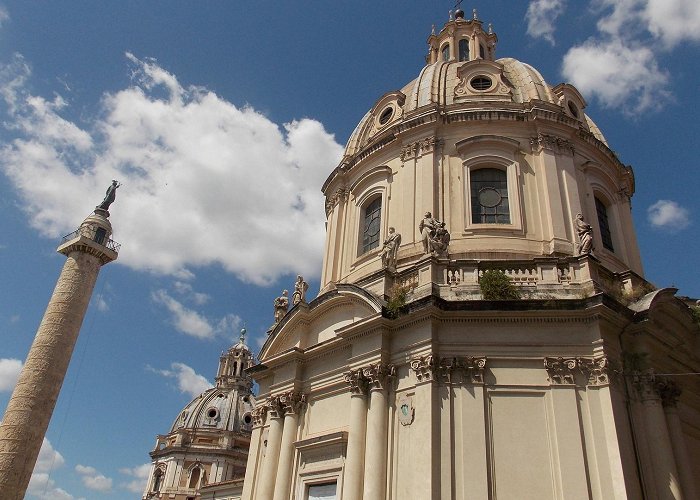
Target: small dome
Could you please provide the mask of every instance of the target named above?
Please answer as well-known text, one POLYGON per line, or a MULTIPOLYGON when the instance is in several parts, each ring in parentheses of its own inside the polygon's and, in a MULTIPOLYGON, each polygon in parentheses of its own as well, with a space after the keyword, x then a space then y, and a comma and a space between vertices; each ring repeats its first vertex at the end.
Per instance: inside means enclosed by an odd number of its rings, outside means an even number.
POLYGON ((178 416, 170 429, 170 433, 185 429, 198 429, 221 430, 240 432, 250 432, 252 425, 252 411, 254 407, 254 398, 251 394, 242 392, 237 388, 227 391, 215 387, 206 391, 185 406, 178 416))

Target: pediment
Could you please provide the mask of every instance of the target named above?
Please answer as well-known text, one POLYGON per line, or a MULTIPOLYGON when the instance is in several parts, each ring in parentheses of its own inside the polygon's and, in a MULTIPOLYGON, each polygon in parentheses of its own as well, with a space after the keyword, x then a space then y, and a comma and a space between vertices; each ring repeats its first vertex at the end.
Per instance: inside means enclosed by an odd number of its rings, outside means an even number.
POLYGON ((263 363, 268 359, 293 349, 303 351, 308 348, 336 337, 339 330, 359 321, 381 313, 382 307, 382 301, 363 289, 354 285, 340 284, 336 288, 321 295, 308 304, 296 304, 270 333, 259 354, 259 360, 263 363))

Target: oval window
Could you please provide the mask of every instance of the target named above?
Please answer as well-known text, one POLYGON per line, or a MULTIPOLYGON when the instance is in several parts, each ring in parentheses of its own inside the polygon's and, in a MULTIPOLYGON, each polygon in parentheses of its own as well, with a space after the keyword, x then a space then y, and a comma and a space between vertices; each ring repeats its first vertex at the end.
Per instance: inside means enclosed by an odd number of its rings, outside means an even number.
POLYGON ((379 119, 379 123, 382 125, 386 124, 392 117, 393 115, 393 108, 391 107, 387 107, 382 113, 379 119))
POLYGON ((489 77, 483 76, 478 76, 473 78, 470 82, 470 86, 474 89, 478 91, 484 91, 489 89, 492 85, 492 81, 489 77))

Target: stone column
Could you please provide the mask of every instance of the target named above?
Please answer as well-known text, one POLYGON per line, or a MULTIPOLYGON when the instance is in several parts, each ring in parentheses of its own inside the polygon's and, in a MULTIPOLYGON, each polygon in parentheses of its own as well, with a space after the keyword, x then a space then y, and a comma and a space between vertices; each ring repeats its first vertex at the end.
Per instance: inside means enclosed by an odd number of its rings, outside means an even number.
POLYGON ((267 444, 265 455, 262 466, 262 471, 256 486, 256 500, 272 500, 273 496, 280 450, 281 446, 281 440, 283 429, 283 421, 284 411, 279 401, 279 397, 273 397, 269 403, 268 418, 270 423, 269 426, 267 444))
POLYGON ((298 424, 299 414, 303 407, 306 401, 306 396, 297 392, 291 391, 279 396, 279 400, 284 409, 285 414, 279 456, 273 500, 285 500, 290 498, 290 490, 294 456, 294 442, 298 432, 298 424))
POLYGON ((394 366, 378 363, 364 368, 362 373, 368 380, 370 387, 370 399, 367 420, 366 446, 363 493, 362 500, 384 500, 385 494, 387 463, 388 410, 387 391, 387 382, 393 378, 394 372, 394 366))
POLYGON ((247 500, 252 500, 254 491, 254 478, 259 475, 258 469, 261 461, 260 456, 261 450, 262 428, 268 408, 264 405, 256 407, 252 412, 253 426, 248 457, 247 461, 243 488, 241 498, 247 500))
POLYGON ((362 500, 363 476, 365 452, 365 445, 367 422, 367 401, 366 397, 368 385, 367 380, 362 373, 362 369, 347 372, 344 376, 346 382, 350 385, 351 393, 350 414, 348 440, 344 475, 343 498, 347 500, 362 500))
POLYGON ((91 296, 101 266, 117 258, 117 251, 103 245, 110 243, 111 225, 107 219, 108 213, 104 210, 88 217, 77 231, 58 248, 67 258, 7 407, 0 429, 0 496, 7 500, 22 499, 26 490, 54 409, 91 296))
POLYGON ((683 498, 676 463, 657 384, 653 373, 638 375, 634 382, 639 392, 643 407, 644 423, 646 430, 646 435, 651 453, 652 466, 657 494, 660 500, 679 500, 683 498))
POLYGON ((682 390, 671 380, 657 380, 657 389, 661 397, 670 437, 673 453, 675 457, 683 493, 686 500, 695 500, 700 498, 697 491, 695 484, 693 471, 691 466, 692 462, 689 457, 679 415, 678 416, 677 402, 682 390))

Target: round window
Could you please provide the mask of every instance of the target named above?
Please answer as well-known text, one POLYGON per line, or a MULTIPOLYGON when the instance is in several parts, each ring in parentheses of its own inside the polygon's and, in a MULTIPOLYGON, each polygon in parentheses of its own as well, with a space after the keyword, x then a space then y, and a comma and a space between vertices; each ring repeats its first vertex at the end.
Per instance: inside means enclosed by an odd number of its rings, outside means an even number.
POLYGON ((479 202, 481 206, 489 208, 496 207, 500 203, 502 198, 499 192, 495 188, 487 187, 480 190, 478 196, 479 202))
POLYGON ((246 414, 243 418, 245 424, 250 424, 252 422, 252 418, 250 414, 246 414))
POLYGON ((216 418, 218 414, 218 413, 217 409, 213 408, 210 408, 207 412, 207 416, 212 419, 216 418))
POLYGON ((387 123, 392 117, 394 112, 393 108, 390 106, 384 110, 380 116, 379 121, 380 124, 383 125, 387 123))
POLYGON ((470 86, 474 89, 478 91, 484 91, 489 89, 492 85, 492 81, 489 77, 485 76, 478 76, 473 78, 470 82, 470 86))

